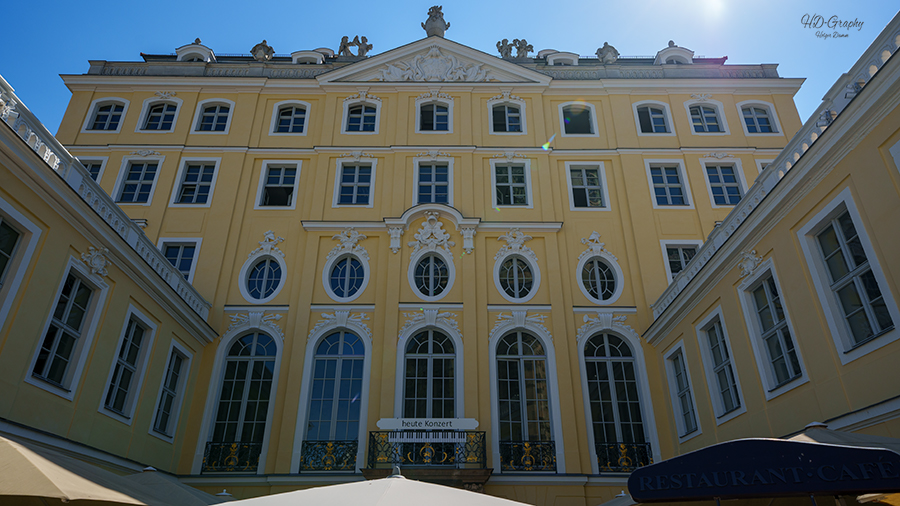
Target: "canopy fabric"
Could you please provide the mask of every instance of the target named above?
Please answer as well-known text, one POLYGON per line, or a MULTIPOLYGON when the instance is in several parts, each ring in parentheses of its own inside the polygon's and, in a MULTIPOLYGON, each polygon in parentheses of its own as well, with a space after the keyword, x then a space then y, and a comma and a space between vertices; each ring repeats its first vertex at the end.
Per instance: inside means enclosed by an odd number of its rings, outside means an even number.
POLYGON ((180 506, 203 506, 228 502, 225 498, 217 497, 182 483, 176 478, 149 468, 140 473, 124 476, 124 480, 130 481, 152 490, 155 495, 163 497, 169 504, 176 504, 180 506))
POLYGON ((802 432, 794 436, 787 438, 789 440, 847 446, 869 448, 879 448, 891 450, 900 454, 900 439, 872 435, 831 430, 821 426, 813 425, 808 427, 802 432))

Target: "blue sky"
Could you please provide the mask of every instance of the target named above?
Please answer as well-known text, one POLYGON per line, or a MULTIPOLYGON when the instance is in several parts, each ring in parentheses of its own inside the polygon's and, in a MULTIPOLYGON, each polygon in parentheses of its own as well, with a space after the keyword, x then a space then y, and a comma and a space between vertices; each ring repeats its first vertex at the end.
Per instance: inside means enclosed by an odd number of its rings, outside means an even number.
MULTIPOLYGON (((778 63, 780 76, 808 78, 795 98, 802 120, 807 120, 833 82, 852 65, 897 12, 897 0, 868 1, 720 0, 539 1, 535 0, 504 1, 464 0, 443 3, 444 18, 452 24, 445 37, 494 55, 497 40, 524 38, 537 50, 548 48, 591 55, 607 41, 624 56, 653 56, 671 39, 705 57, 728 56, 728 63, 778 63), (804 28, 801 21, 805 14, 862 21, 862 29, 838 30, 848 37, 817 38, 817 30, 832 34, 834 30, 804 28)), ((236 0, 131 2, 126 0, 77 2, 52 0, 34 4, 23 1, 7 1, 3 9, 5 22, 1 37, 6 48, 0 55, 0 73, 51 132, 56 132, 71 95, 58 75, 86 73, 89 59, 116 61, 141 61, 140 53, 168 54, 197 37, 219 54, 248 53, 251 47, 265 38, 278 54, 321 47, 336 49, 342 36, 366 35, 375 55, 426 36, 421 25, 433 0, 383 2, 378 0, 325 2, 271 0, 257 3, 236 0)))

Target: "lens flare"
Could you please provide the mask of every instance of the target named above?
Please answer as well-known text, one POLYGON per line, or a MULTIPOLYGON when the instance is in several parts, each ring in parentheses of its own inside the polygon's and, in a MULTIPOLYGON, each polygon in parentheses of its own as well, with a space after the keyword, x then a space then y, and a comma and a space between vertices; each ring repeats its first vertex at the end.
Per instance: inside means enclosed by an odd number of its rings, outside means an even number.
POLYGON ((549 140, 541 146, 543 150, 548 151, 550 150, 550 145, 554 139, 556 134, 553 134, 549 140))

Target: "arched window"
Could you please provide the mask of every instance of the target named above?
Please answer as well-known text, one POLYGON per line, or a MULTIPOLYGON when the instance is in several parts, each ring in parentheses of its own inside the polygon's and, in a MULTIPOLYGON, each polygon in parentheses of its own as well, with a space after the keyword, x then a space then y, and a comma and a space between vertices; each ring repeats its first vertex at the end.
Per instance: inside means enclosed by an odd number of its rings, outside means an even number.
POLYGON ((417 263, 414 274, 415 288, 423 295, 427 297, 433 297, 441 294, 447 287, 450 278, 450 274, 448 266, 440 256, 435 254, 425 256, 417 263))
POLYGON ((500 464, 501 470, 556 471, 556 454, 551 423, 551 411, 548 386, 547 359, 543 345, 536 337, 524 331, 514 331, 499 340, 496 351, 500 464))
POLYGON ((201 114, 198 122, 196 126, 196 131, 205 131, 224 132, 226 129, 230 112, 230 106, 226 104, 213 104, 204 107, 201 114))
POLYGON ((151 106, 148 110, 142 129, 146 130, 167 131, 172 129, 173 124, 177 107, 175 104, 167 103, 159 103, 151 106))
POLYGON ((312 369, 310 401, 306 429, 306 435, 301 452, 301 470, 354 470, 356 466, 361 408, 365 351, 365 345, 358 336, 346 330, 340 330, 328 335, 317 345, 312 369))
POLYGON ((517 256, 509 256, 501 265, 499 271, 499 280, 500 288, 510 297, 518 299, 526 297, 532 290, 534 282, 534 278, 530 264, 524 258, 517 256))
POLYGON ((119 126, 125 107, 124 105, 116 102, 98 104, 94 113, 89 130, 96 130, 113 131, 118 130, 119 126))
POLYGON ((708 106, 695 105, 689 108, 693 128, 695 132, 702 133, 706 132, 710 133, 721 132, 720 123, 716 107, 708 106))
POLYGON ((611 298, 616 291, 616 280, 614 270, 604 260, 599 257, 593 257, 586 262, 582 268, 581 273, 581 280, 584 287, 590 297, 599 300, 606 300, 611 298))
POLYGON ((406 348, 403 417, 408 418, 455 418, 455 350, 451 338, 436 330, 425 330, 415 335, 409 342, 406 348))
POLYGON ((637 108, 637 114, 640 132, 645 133, 670 133, 666 111, 663 107, 642 106, 637 108))
POLYGON ((306 114, 306 110, 303 106, 291 105, 282 107, 278 111, 278 118, 275 130, 276 133, 302 133, 304 130, 306 114))
POLYGON ((251 333, 237 339, 231 346, 227 354, 212 434, 204 454, 203 471, 256 471, 265 433, 277 351, 277 345, 271 337, 263 333, 251 333))
POLYGON ((281 283, 282 277, 282 272, 281 265, 274 258, 266 257, 258 262, 249 270, 249 274, 247 280, 247 291, 250 297, 254 299, 266 299, 273 295, 281 283))
POLYGON ((772 125, 767 108, 756 106, 747 106, 742 108, 742 114, 748 133, 770 133, 775 132, 772 125))
POLYGON ((352 255, 349 255, 335 262, 330 274, 330 288, 334 295, 339 298, 346 298, 354 296, 360 289, 363 285, 365 278, 365 272, 362 264, 359 259, 352 255))
POLYGON ((588 104, 578 103, 567 105, 561 107, 564 134, 568 135, 575 134, 596 134, 592 109, 588 104))
POLYGON ((590 416, 599 471, 627 471, 650 463, 652 454, 645 433, 634 354, 628 344, 621 338, 612 334, 603 333, 592 336, 585 344, 584 352, 590 416))
POLYGON ((347 108, 346 132, 376 132, 376 107, 368 104, 359 104, 347 108))

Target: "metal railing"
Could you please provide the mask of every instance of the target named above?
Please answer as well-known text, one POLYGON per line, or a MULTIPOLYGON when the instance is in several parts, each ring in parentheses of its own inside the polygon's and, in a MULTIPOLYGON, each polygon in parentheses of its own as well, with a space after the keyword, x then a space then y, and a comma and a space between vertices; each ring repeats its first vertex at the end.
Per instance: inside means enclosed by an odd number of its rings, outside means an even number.
POLYGON ((359 446, 357 440, 346 440, 344 441, 305 441, 302 443, 299 472, 310 471, 355 471, 359 446))
POLYGON ((527 471, 556 472, 557 468, 555 442, 527 441, 502 441, 499 443, 500 463, 501 471, 527 471))
POLYGON ((208 442, 205 449, 201 472, 223 472, 256 473, 258 468, 260 456, 262 449, 262 443, 220 442, 208 442))
POLYGON ((369 469, 382 468, 390 468, 395 465, 409 467, 486 468, 485 431, 401 431, 373 431, 369 433, 368 464, 369 469))
POLYGON ((652 464, 652 455, 650 443, 632 443, 608 442, 595 444, 595 448, 598 464, 598 468, 600 472, 631 472, 637 468, 652 464))

